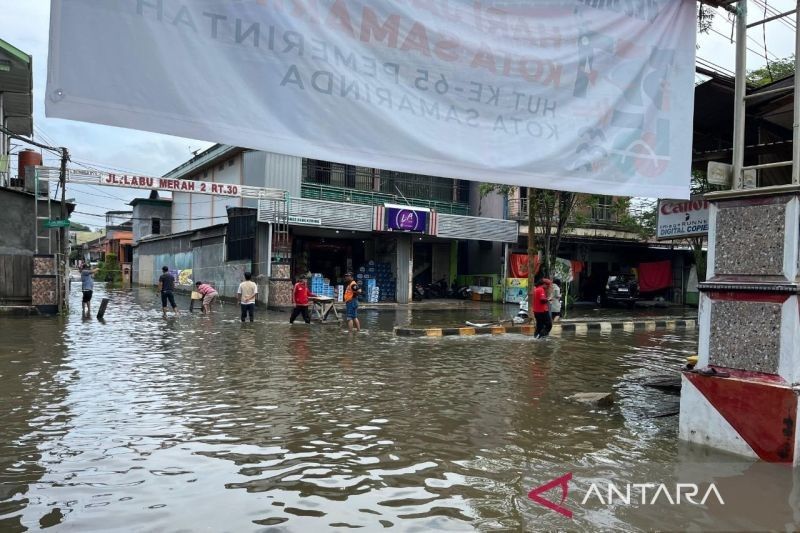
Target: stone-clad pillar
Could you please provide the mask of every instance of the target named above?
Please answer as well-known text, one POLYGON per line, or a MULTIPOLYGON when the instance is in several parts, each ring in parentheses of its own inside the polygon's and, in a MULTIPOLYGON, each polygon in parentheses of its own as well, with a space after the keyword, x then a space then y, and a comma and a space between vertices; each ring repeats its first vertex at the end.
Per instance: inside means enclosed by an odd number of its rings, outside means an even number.
POLYGON ((798 394, 800 390, 800 304, 799 293, 800 237, 800 187, 785 186, 714 193, 707 196, 710 206, 707 282, 700 284, 699 333, 698 363, 695 372, 684 372, 680 416, 680 439, 771 462, 800 464, 800 435, 797 423, 798 394))
POLYGON ((56 256, 51 254, 41 254, 33 256, 33 272, 31 282, 32 305, 36 307, 40 314, 53 315, 58 314, 58 280, 56 260, 56 256))

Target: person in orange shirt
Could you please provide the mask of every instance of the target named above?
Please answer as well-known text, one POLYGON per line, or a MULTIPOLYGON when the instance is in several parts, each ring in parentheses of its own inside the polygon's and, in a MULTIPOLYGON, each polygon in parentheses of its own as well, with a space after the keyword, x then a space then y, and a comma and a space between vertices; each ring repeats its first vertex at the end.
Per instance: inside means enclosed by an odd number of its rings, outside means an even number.
POLYGON ((353 278, 353 274, 349 272, 345 274, 345 289, 344 298, 346 309, 346 317, 348 326, 348 330, 352 333, 353 331, 360 332, 360 323, 357 316, 358 304, 357 296, 362 292, 358 284, 353 278))

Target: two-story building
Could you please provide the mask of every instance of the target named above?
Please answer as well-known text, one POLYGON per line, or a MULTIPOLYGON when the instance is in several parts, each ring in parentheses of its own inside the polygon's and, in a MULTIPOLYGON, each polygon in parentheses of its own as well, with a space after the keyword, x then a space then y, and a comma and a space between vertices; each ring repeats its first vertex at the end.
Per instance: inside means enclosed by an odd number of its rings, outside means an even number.
POLYGON ((313 274, 326 291, 339 285, 345 272, 354 270, 375 301, 409 302, 413 284, 444 280, 450 285, 457 282, 497 284, 496 296, 500 298, 506 244, 517 243, 518 223, 504 218, 504 205, 498 201, 480 201, 477 183, 454 179, 394 172, 221 145, 217 144, 166 174, 164 178, 227 185, 261 187, 285 191, 284 199, 262 199, 175 192, 171 204, 171 234, 158 238, 154 236, 134 244, 134 282, 151 283, 142 273, 154 255, 165 262, 167 254, 181 254, 185 269, 190 255, 193 279, 216 283, 224 295, 232 296, 244 271, 252 271, 272 305, 289 305, 291 282, 301 274, 313 274))

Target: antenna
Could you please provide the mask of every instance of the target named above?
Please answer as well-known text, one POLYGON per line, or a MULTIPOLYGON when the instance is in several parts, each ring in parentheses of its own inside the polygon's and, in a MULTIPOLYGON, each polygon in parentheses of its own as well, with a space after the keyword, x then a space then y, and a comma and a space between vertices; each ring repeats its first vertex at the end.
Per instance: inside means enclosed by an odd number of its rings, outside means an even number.
POLYGON ((394 184, 394 187, 403 200, 405 201, 407 205, 411 206, 411 204, 406 198, 397 186, 398 185, 394 184))

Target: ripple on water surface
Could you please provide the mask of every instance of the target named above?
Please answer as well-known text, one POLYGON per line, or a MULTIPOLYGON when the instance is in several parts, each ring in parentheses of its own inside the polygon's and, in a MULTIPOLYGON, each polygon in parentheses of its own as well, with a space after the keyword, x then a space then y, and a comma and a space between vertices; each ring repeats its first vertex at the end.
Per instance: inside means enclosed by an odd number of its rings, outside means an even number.
MULTIPOLYGON (((415 530, 530 527, 531 523, 557 528, 562 523, 527 504, 525 497, 537 470, 548 471, 572 463, 624 466, 676 456, 676 417, 651 415, 676 410, 676 399, 642 387, 638 379, 650 372, 676 368, 696 347, 695 333, 642 332, 579 336, 537 342, 525 337, 399 339, 390 329, 415 317, 407 311, 364 312, 364 326, 370 333, 352 337, 333 326, 287 325, 287 313, 260 312, 254 325, 238 323, 236 305, 225 304, 210 317, 186 314, 163 321, 151 291, 115 292, 104 324, 79 318, 77 292, 72 293, 73 313, 67 319, 0 320, 0 398, 6 414, 0 429, 0 529, 36 528, 63 523, 81 531, 136 527, 156 530, 203 529, 237 531, 273 526, 288 530, 339 527, 415 530), (613 391, 619 400, 612 409, 595 409, 563 400, 577 391, 613 391)), ((96 298, 105 295, 99 283, 96 298)))

